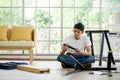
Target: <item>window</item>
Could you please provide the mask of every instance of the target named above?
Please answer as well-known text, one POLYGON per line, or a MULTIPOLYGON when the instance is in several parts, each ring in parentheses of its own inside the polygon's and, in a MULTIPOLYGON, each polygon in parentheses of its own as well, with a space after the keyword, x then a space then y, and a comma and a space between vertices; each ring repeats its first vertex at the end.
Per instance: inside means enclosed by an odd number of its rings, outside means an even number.
MULTIPOLYGON (((118 0, 0 0, 0 25, 10 25, 8 26, 15 25, 32 25, 35 27, 36 31, 36 39, 35 54, 59 54, 60 49, 63 39, 67 36, 71 34, 72 34, 72 30, 75 23, 79 22, 83 22, 86 28, 86 30, 89 29, 108 29, 115 32, 115 31, 120 32, 120 8, 119 10, 120 5, 120 1, 118 0)), ((101 34, 94 34, 94 46, 98 46, 94 49, 96 54, 99 53, 100 48, 101 34)), ((120 49, 118 50, 119 45, 117 43, 115 47, 116 47, 117 51, 120 51, 120 49)), ((3 53, 3 51, 0 52, 3 53)))

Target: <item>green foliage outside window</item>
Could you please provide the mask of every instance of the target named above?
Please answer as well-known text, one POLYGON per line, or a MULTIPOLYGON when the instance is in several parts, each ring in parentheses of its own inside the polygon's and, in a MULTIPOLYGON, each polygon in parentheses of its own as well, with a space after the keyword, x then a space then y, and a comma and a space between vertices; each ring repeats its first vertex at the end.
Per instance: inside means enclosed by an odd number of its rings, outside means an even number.
MULTIPOLYGON (((35 27, 36 29, 36 38, 37 44, 36 49, 37 49, 35 53, 42 54, 58 54, 60 49, 61 43, 65 37, 71 34, 72 34, 72 29, 75 23, 80 22, 81 22, 85 25, 86 29, 102 29, 106 27, 106 24, 108 20, 109 22, 107 11, 106 13, 106 8, 117 6, 115 7, 120 7, 120 0, 111 0, 69 0, 42 0, 44 1, 40 0, 0 0, 0 25, 31 25, 35 27), (101 5, 100 7, 100 2, 102 2, 101 5), (42 45, 42 49, 41 47, 42 45)), ((94 38, 95 44, 99 47, 100 47, 100 35, 94 35, 95 40, 94 38)), ((95 52, 99 53, 99 49, 98 47, 95 52)), ((108 15, 111 17, 110 20, 112 19, 113 14, 108 15)), ((114 29, 120 30, 118 27, 114 29)))

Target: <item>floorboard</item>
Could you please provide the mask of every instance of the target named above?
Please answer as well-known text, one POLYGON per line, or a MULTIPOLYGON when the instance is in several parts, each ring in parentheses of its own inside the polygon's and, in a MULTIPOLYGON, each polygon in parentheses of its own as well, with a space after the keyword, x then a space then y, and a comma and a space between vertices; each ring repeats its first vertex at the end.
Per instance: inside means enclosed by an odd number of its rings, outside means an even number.
MULTIPOLYGON (((113 71, 112 76, 113 77, 109 77, 106 75, 101 75, 97 74, 99 73, 99 71, 94 74, 88 74, 92 71, 83 71, 69 75, 66 76, 65 74, 70 71, 75 70, 73 69, 64 69, 62 68, 60 63, 56 61, 34 61, 31 66, 33 66, 41 68, 50 68, 50 73, 42 73, 40 74, 28 72, 15 69, 13 70, 4 70, 0 69, 0 80, 120 80, 120 73, 114 73, 113 71)), ((112 65, 113 67, 117 67, 117 72, 120 72, 120 63, 117 62, 116 65, 112 65)), ((94 67, 98 66, 98 62, 94 63, 93 62, 92 67, 94 67)), ((102 67, 106 66, 106 62, 103 62, 102 67)), ((5 61, 1 60, 0 62, 11 62, 9 61, 5 61)), ((27 61, 16 61, 19 62, 29 62, 27 61)))

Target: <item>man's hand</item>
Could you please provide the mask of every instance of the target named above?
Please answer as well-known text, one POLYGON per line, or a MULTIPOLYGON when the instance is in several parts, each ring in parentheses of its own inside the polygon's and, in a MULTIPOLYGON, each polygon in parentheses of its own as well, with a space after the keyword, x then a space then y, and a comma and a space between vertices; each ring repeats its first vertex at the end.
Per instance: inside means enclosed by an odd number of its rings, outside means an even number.
POLYGON ((82 54, 82 51, 78 49, 75 49, 75 52, 79 54, 82 54))
POLYGON ((64 44, 61 48, 61 54, 64 54, 68 49, 69 48, 65 45, 64 44))

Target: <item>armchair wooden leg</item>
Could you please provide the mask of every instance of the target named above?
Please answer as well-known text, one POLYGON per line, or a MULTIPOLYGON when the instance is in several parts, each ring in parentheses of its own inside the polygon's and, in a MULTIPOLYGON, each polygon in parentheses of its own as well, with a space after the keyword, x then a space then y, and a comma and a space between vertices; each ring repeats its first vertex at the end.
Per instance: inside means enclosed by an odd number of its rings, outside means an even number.
POLYGON ((24 50, 22 50, 22 54, 24 54, 24 50))
POLYGON ((30 48, 29 52, 30 64, 33 62, 33 50, 31 49, 30 48))

